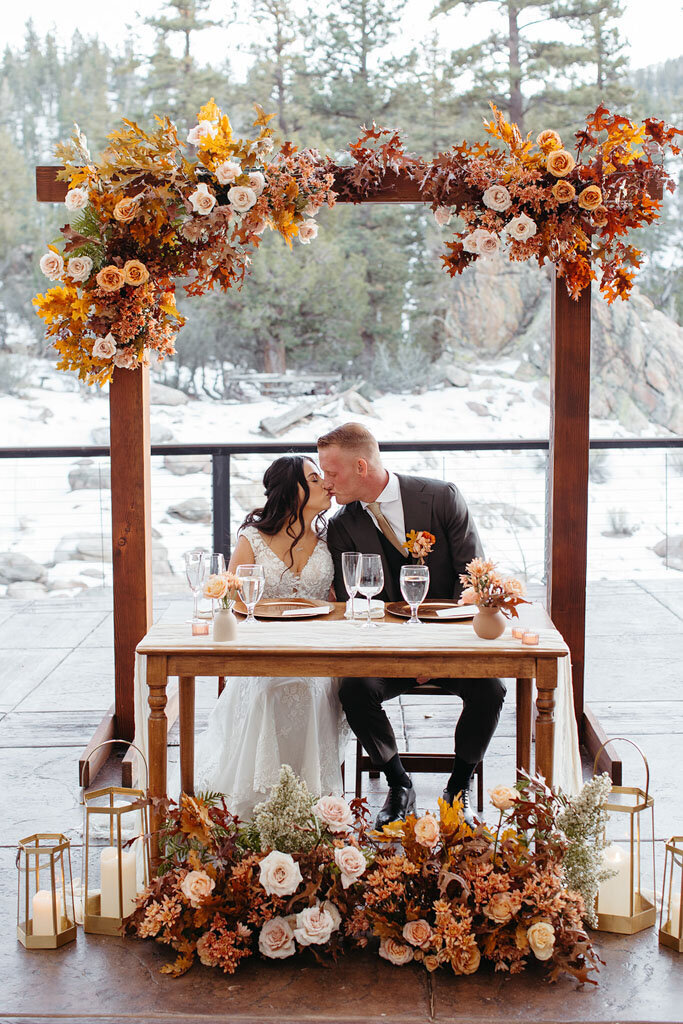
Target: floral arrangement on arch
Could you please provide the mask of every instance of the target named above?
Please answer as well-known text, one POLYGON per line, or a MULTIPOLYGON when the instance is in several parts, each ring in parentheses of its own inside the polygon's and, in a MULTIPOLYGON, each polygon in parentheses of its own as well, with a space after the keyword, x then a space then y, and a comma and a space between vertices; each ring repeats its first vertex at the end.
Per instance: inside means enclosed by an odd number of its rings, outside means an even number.
POLYGON ((333 205, 332 177, 316 150, 299 150, 288 141, 276 149, 268 115, 256 104, 255 138, 235 137, 229 119, 211 99, 198 113, 198 123, 186 138, 197 158, 185 154, 172 121, 156 117, 157 129, 147 133, 133 121, 124 120, 124 129, 108 135, 109 146, 96 161, 91 157, 85 137, 77 127, 70 141, 55 148, 56 155, 65 165, 57 177, 70 183, 65 205, 73 221, 61 229, 61 245, 51 244, 39 263, 42 271, 55 285, 32 301, 47 326, 46 334, 60 354, 58 369, 77 371, 80 379, 102 386, 112 378, 114 368, 134 369, 154 356, 160 359, 173 354, 175 335, 185 322, 175 301, 177 278, 183 278, 186 293, 197 296, 217 286, 223 290, 243 282, 266 226, 279 232, 291 248, 293 237, 306 245, 317 236, 318 226, 314 218, 324 204, 333 205))
POLYGON ((222 798, 182 796, 180 806, 166 805, 167 817, 162 836, 163 861, 160 874, 138 898, 138 907, 126 924, 129 934, 167 944, 177 952, 176 960, 161 970, 178 977, 196 961, 232 974, 246 957, 259 954, 267 959, 285 959, 308 951, 320 962, 334 961, 348 949, 375 946, 380 956, 398 967, 415 960, 431 971, 443 966, 458 974, 472 974, 488 959, 497 969, 518 973, 533 961, 546 965, 550 981, 565 973, 587 982, 599 960, 582 926, 583 896, 567 889, 561 866, 568 844, 554 824, 559 810, 569 803, 539 780, 526 779, 513 790, 501 788, 491 794, 495 806, 503 807, 496 831, 466 825, 460 804, 439 802, 439 815, 410 816, 377 832, 370 830, 365 801, 326 797, 317 800, 286 765, 268 800, 255 809, 252 821, 242 824, 229 813, 222 798))
POLYGON ((527 602, 523 584, 515 578, 504 578, 496 571, 495 562, 476 557, 467 564, 465 573, 460 575, 460 581, 464 587, 458 604, 469 605, 498 609, 507 617, 518 617, 517 605, 527 602))

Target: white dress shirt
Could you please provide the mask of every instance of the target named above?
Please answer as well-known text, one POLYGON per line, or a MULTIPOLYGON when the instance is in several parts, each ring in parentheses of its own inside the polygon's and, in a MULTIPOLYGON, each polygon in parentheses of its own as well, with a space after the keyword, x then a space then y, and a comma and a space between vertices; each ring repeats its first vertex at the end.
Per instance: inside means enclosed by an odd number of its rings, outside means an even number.
MULTIPOLYGON (((402 543, 406 538, 405 520, 399 481, 395 473, 390 472, 388 481, 384 489, 377 498, 382 513, 387 519, 398 539, 402 543)), ((379 530, 374 514, 368 509, 368 502, 361 502, 362 506, 368 513, 379 530)))

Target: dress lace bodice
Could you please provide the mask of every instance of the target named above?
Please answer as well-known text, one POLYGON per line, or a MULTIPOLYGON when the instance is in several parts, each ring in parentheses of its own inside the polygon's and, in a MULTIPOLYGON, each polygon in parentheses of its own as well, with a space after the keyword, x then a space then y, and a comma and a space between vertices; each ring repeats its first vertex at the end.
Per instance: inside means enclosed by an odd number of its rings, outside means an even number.
POLYGON ((249 542, 252 548, 255 563, 264 566, 265 578, 263 597, 267 599, 289 599, 293 597, 303 597, 321 600, 327 600, 333 579, 333 562, 324 539, 319 540, 300 574, 292 571, 269 546, 256 527, 248 526, 242 530, 242 534, 249 542))

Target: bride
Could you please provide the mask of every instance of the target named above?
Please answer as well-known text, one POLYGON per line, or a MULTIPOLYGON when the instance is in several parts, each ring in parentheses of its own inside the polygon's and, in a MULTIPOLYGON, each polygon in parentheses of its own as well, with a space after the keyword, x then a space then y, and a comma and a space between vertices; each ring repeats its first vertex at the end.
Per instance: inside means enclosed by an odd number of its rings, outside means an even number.
MULTIPOLYGON (((289 764, 314 795, 340 795, 343 791, 341 772, 347 728, 338 696, 338 680, 331 678, 230 677, 210 716, 207 728, 198 741, 196 759, 197 790, 224 793, 229 810, 244 819, 277 781, 281 764, 289 764)), ((264 599, 288 599, 294 597, 329 599, 333 577, 332 559, 321 533, 331 501, 316 464, 309 459, 289 454, 274 461, 264 474, 265 504, 245 517, 229 567, 233 572, 239 564, 262 564, 265 575, 264 599)))

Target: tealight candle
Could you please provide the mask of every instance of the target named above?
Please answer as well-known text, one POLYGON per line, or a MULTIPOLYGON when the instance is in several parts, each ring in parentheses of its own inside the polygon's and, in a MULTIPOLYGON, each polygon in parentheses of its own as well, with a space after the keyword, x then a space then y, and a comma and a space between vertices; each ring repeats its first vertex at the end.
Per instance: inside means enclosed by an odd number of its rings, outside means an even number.
POLYGON ((209 624, 208 620, 192 620, 192 636, 209 636, 209 624))
POLYGON ((518 627, 514 627, 511 631, 513 638, 520 640, 522 639, 526 631, 524 628, 518 627))
POLYGON ((538 645, 539 641, 539 634, 533 632, 527 631, 522 634, 522 643, 528 645, 538 645))

